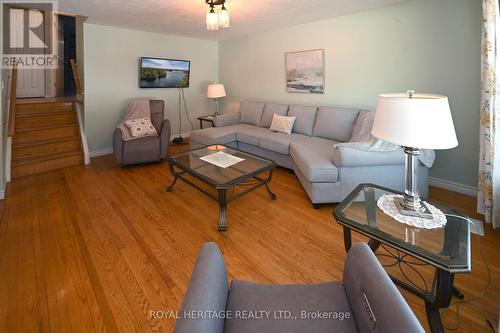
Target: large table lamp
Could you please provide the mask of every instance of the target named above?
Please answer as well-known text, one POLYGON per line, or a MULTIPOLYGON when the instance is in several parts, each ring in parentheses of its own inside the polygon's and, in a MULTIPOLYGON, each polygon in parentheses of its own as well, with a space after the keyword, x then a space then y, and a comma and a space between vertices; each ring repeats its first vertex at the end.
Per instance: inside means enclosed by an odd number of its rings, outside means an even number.
POLYGON ((226 96, 226 94, 225 89, 223 84, 213 84, 208 86, 207 91, 207 98, 213 99, 214 103, 214 115, 218 115, 219 113, 219 99, 226 96))
POLYGON ((421 149, 447 149, 456 147, 458 143, 447 96, 417 93, 411 90, 406 93, 380 95, 378 99, 372 131, 374 137, 402 146, 406 155, 405 192, 403 198, 395 200, 401 214, 427 218, 433 218, 426 205, 421 202, 418 186, 418 159, 421 149))

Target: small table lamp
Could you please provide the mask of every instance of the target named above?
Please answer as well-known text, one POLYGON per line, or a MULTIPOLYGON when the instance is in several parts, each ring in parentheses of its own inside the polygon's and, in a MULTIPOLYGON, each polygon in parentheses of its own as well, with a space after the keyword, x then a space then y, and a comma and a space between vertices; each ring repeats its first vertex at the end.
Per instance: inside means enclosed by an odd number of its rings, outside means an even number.
POLYGON ((208 86, 207 91, 207 98, 213 99, 214 103, 214 109, 215 107, 214 115, 218 115, 219 113, 219 98, 225 97, 226 95, 225 89, 223 84, 213 84, 208 86))
POLYGON ((428 94, 416 94, 411 90, 404 94, 383 94, 379 96, 377 104, 373 127, 371 132, 374 137, 402 146, 406 155, 405 193, 403 200, 395 200, 401 214, 429 218, 433 217, 425 204, 422 204, 419 194, 418 185, 418 157, 421 149, 447 149, 456 147, 458 143, 447 96, 428 94))

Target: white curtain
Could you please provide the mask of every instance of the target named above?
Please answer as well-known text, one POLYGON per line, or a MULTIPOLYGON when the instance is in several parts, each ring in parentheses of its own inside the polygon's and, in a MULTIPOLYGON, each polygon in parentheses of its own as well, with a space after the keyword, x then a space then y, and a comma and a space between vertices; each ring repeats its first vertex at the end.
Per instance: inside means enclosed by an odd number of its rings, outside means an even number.
POLYGON ((483 18, 481 52, 481 82, 480 139, 479 175, 478 188, 478 212, 484 214, 487 223, 492 223, 495 229, 500 227, 500 60, 499 56, 500 44, 500 29, 499 6, 498 0, 483 0, 483 18))

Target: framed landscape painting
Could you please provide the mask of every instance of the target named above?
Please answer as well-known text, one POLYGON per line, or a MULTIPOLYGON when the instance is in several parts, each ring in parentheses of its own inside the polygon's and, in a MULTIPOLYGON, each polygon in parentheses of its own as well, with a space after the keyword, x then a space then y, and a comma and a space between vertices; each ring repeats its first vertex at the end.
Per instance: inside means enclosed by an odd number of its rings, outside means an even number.
POLYGON ((324 93, 324 49, 319 49, 317 50, 313 50, 285 53, 286 61, 286 78, 287 92, 294 93, 315 93, 319 94, 324 93))

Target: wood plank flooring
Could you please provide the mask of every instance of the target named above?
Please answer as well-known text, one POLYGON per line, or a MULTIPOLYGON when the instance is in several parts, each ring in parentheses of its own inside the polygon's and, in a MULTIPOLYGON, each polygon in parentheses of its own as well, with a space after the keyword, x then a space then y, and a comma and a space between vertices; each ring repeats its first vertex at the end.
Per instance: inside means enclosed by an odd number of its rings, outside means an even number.
MULTIPOLYGON (((342 231, 331 215, 334 205, 327 205, 315 211, 295 176, 286 169, 278 169, 270 186, 279 198, 273 202, 262 187, 228 205, 229 230, 225 233, 217 233, 218 213, 217 204, 181 181, 170 194, 165 189, 172 179, 165 163, 128 167, 117 166, 111 156, 93 159, 91 166, 75 166, 13 180, 9 185, 8 198, 0 204, 0 332, 170 332, 176 320, 150 318, 150 311, 179 309, 198 251, 203 242, 216 241, 224 254, 230 277, 268 283, 313 283, 342 278, 344 254, 342 231)), ((457 332, 492 332, 485 319, 497 327, 500 308, 500 233, 488 225, 480 243, 491 272, 491 283, 483 298, 460 307, 460 326, 457 332)), ((456 284, 470 299, 486 286, 487 271, 473 236, 473 272, 457 276, 456 284)), ((475 199, 432 187, 430 197, 474 216, 475 199)), ((423 304, 420 299, 403 292, 421 322, 427 327, 423 304)), ((443 313, 446 327, 452 328, 456 323, 456 306, 452 307, 443 313)), ((353 241, 362 241, 362 237, 355 237, 353 241)))

